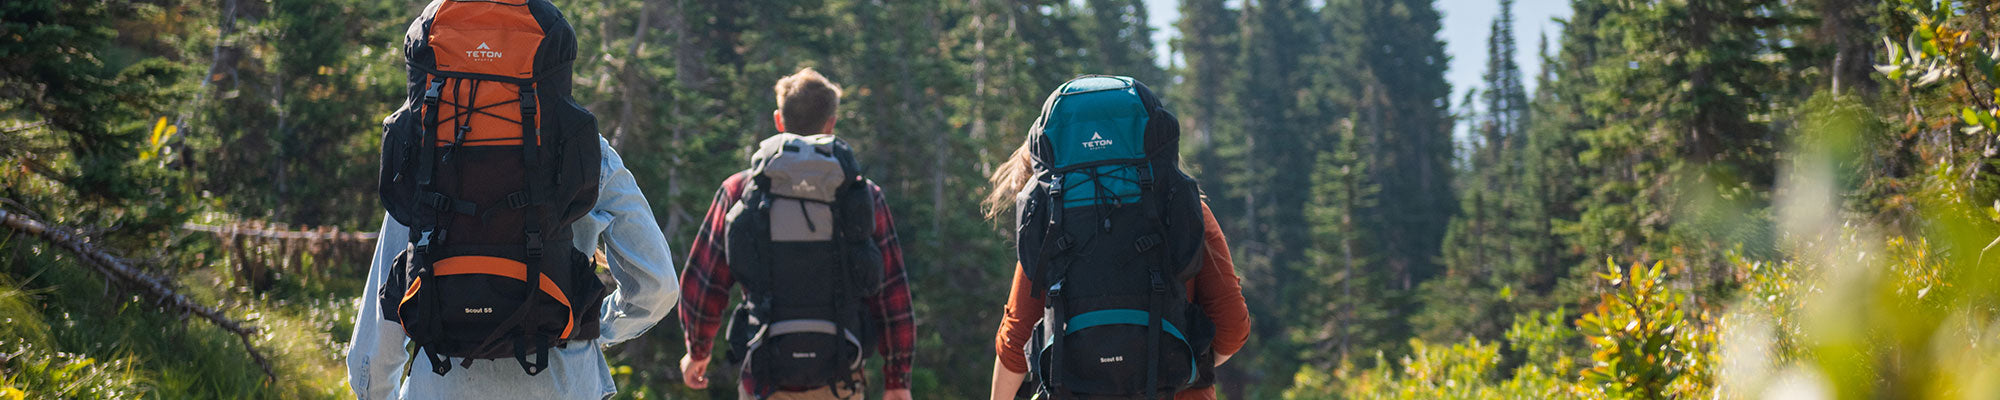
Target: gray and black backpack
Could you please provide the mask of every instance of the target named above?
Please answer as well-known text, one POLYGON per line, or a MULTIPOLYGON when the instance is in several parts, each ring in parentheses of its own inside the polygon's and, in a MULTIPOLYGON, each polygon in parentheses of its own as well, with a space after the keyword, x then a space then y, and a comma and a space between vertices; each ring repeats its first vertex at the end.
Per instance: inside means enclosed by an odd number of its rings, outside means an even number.
POLYGON ((1200 269, 1204 229, 1197 183, 1178 169, 1179 124, 1146 86, 1126 76, 1085 76, 1067 82, 1051 94, 1029 136, 1034 177, 1017 197, 1017 250, 1024 272, 1046 304, 1027 353, 1041 391, 1050 398, 1160 398, 1207 382, 1213 328, 1203 312, 1190 302, 1185 284, 1200 269))
POLYGON ((732 276, 744 287, 748 297, 735 312, 728 330, 732 361, 745 361, 761 396, 782 387, 805 388, 853 384, 852 375, 872 349, 874 329, 862 299, 875 293, 882 281, 883 257, 872 237, 875 228, 874 201, 850 147, 832 135, 801 136, 783 132, 763 141, 752 159, 740 197, 727 213, 726 252, 732 276))

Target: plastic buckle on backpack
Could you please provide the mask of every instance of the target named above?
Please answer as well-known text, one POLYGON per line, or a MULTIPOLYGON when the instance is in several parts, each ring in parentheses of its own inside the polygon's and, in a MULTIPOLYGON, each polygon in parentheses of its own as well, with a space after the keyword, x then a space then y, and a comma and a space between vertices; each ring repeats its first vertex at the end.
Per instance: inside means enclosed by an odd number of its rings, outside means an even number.
POLYGON ((1135 247, 1138 252, 1144 253, 1156 247, 1161 243, 1161 237, 1159 233, 1154 233, 1138 238, 1135 244, 1135 247))
POLYGON ((543 254, 544 242, 540 230, 531 230, 526 232, 526 255, 531 258, 540 258, 543 254))
POLYGON ((441 88, 444 83, 443 78, 432 80, 424 95, 424 100, 427 105, 435 105, 438 103, 441 96, 441 88))
POLYGON ((1139 181, 1142 190, 1150 191, 1152 188, 1155 181, 1154 176, 1153 169, 1150 164, 1141 164, 1138 169, 1139 181))
POLYGON ((529 205, 526 193, 517 191, 507 195, 505 199, 509 207, 515 209, 525 208, 529 205))
POLYGON ((1163 293, 1167 291, 1167 288, 1164 280, 1159 272, 1155 271, 1150 274, 1151 288, 1154 293, 1163 293))
POLYGON ((420 255, 428 253, 431 242, 436 231, 434 228, 426 228, 420 232, 418 240, 414 245, 414 251, 420 255))
POLYGON ((422 196, 421 202, 424 205, 440 211, 449 211, 450 200, 447 196, 434 192, 425 192, 422 196))
POLYGON ((530 100, 536 98, 536 92, 531 88, 524 88, 520 93, 521 112, 523 116, 528 117, 534 116, 537 112, 537 101, 530 100))
POLYGON ((1070 236, 1066 234, 1057 237, 1055 244, 1058 252, 1067 251, 1075 245, 1074 239, 1070 236))

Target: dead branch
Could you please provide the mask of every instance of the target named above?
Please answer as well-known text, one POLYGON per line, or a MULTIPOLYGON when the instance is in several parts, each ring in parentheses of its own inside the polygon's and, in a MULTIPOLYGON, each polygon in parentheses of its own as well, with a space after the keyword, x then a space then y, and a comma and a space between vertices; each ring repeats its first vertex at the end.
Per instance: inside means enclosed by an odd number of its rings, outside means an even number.
POLYGON ((296 231, 277 229, 244 228, 238 224, 225 226, 184 223, 181 229, 212 233, 222 237, 245 236, 250 236, 275 239, 290 239, 342 241, 371 241, 377 238, 379 234, 372 232, 341 232, 323 229, 296 231))
POLYGON ((135 268, 124 260, 96 248, 89 239, 21 214, 0 209, 0 224, 12 230, 36 236, 47 242, 55 244, 88 261, 84 263, 101 274, 128 287, 136 288, 158 305, 169 310, 196 315, 223 329, 240 337, 249 355, 262 369, 269 380, 275 381, 276 376, 268 362, 252 344, 251 336, 257 334, 257 328, 230 318, 215 309, 200 305, 173 290, 163 279, 151 276, 135 268))

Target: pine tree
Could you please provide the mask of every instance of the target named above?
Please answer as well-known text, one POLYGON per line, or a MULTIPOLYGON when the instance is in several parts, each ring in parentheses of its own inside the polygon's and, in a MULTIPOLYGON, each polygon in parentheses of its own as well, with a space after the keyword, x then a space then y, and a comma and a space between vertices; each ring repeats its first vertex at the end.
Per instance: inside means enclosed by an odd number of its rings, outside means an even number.
MULTIPOLYGON (((1221 131, 1235 127, 1230 113, 1236 109, 1225 105, 1230 99, 1230 83, 1234 81, 1238 27, 1237 10, 1226 8, 1224 0, 1183 0, 1180 7, 1181 18, 1177 23, 1181 35, 1173 42, 1176 55, 1181 62, 1176 73, 1184 81, 1167 94, 1174 103, 1183 128, 1183 148, 1190 161, 1190 173, 1198 177, 1206 176, 1203 172, 1212 169, 1219 173, 1229 169, 1224 167, 1217 148, 1227 145, 1215 139, 1219 136, 1230 136, 1221 131)), ((1210 179, 1203 182, 1206 191, 1222 193, 1219 180, 1210 179)))
POLYGON ((1329 151, 1321 153, 1312 177, 1312 198, 1307 210, 1307 220, 1312 227, 1312 246, 1306 251, 1310 266, 1304 273, 1316 289, 1301 294, 1300 302, 1308 305, 1299 314, 1303 322, 1291 336, 1307 338, 1305 351, 1319 357, 1306 357, 1320 369, 1330 368, 1336 361, 1358 359, 1357 355, 1372 354, 1393 340, 1390 334, 1393 295, 1381 281, 1389 276, 1370 270, 1377 261, 1373 249, 1380 245, 1368 230, 1376 216, 1364 211, 1376 205, 1379 189, 1368 169, 1363 144, 1357 138, 1351 121, 1341 121, 1337 127, 1337 134, 1329 151))
MULTIPOLYGON (((1779 51, 1762 33, 1792 25, 1777 2, 1708 0, 1683 2, 1615 2, 1599 5, 1594 35, 1604 43, 1591 49, 1597 58, 1589 67, 1591 75, 1580 94, 1581 112, 1606 122, 1580 134, 1587 147, 1579 156, 1589 194, 1580 201, 1577 225, 1564 231, 1568 239, 1589 254, 1623 254, 1642 259, 1673 259, 1689 266, 1721 265, 1721 250, 1741 243, 1753 254, 1768 251, 1772 239, 1756 210, 1767 209, 1763 188, 1769 188, 1774 177, 1773 154, 1778 132, 1757 116, 1770 110, 1772 103, 1765 97, 1782 73, 1760 59, 1779 51), (1702 215, 1679 207, 1701 198, 1703 192, 1741 204, 1743 212, 1702 215)), ((1708 286, 1726 278, 1721 271, 1699 269, 1699 285, 1708 286)))
POLYGON ((1433 341, 1453 341, 1467 334, 1486 340, 1495 340, 1509 324, 1519 288, 1534 268, 1530 241, 1545 233, 1535 232, 1530 210, 1536 206, 1527 177, 1525 153, 1528 103, 1516 60, 1511 0, 1500 0, 1501 13, 1492 22, 1487 47, 1488 61, 1478 99, 1483 107, 1471 114, 1473 136, 1467 141, 1468 159, 1457 176, 1461 211, 1451 222, 1441 251, 1447 274, 1424 284, 1425 313, 1416 318, 1420 336, 1433 341))
MULTIPOLYGON (((143 162, 139 156, 150 148, 151 134, 170 125, 173 107, 190 97, 191 88, 177 83, 196 72, 129 43, 120 43, 112 24, 138 21, 143 6, 124 1, 99 2, 10 2, 0 5, 0 14, 8 17, 0 26, 10 38, 0 40, 0 84, 0 160, 10 167, 0 175, 0 209, 54 223, 88 228, 111 227, 86 236, 112 248, 149 249, 166 238, 163 228, 177 225, 192 214, 186 207, 195 201, 185 185, 187 174, 158 159, 143 162)), ((39 244, 26 236, 0 244, 5 251, 20 252, 39 244)))
POLYGON ((1102 69, 1099 73, 1130 76, 1147 84, 1157 92, 1166 93, 1171 83, 1165 79, 1165 72, 1155 60, 1156 52, 1151 39, 1153 29, 1148 23, 1149 18, 1144 0, 1087 0, 1086 4, 1089 17, 1078 21, 1079 29, 1086 37, 1091 38, 1092 47, 1088 59, 1102 69))
POLYGON ((1384 216, 1379 231, 1385 244, 1382 262, 1396 277, 1386 284, 1407 291, 1440 272, 1434 261, 1449 218, 1455 211, 1451 186, 1451 130, 1453 123, 1449 110, 1450 85, 1443 77, 1449 61, 1437 36, 1440 29, 1439 14, 1429 1, 1405 0, 1357 0, 1356 5, 1367 40, 1362 60, 1375 81, 1362 89, 1363 100, 1356 105, 1358 134, 1373 147, 1370 163, 1382 186, 1381 201, 1370 211, 1384 216))

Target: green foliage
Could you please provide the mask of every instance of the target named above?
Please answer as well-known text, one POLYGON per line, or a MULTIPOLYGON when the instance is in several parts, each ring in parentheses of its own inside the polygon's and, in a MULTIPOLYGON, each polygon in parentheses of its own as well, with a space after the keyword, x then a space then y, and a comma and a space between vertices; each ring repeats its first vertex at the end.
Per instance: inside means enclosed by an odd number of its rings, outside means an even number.
POLYGON ((1894 34, 1881 38, 1888 63, 1875 68, 1889 80, 1916 89, 1942 85, 1954 86, 1947 98, 1959 107, 1948 118, 1955 117, 1967 135, 1993 136, 2000 133, 2000 105, 1995 105, 2000 91, 2000 54, 1992 50, 2000 41, 1990 30, 1995 19, 1991 4, 1980 2, 1899 0, 1888 3, 1900 19, 1906 19, 1909 24, 1906 34, 1899 36, 1894 34))
POLYGON ((1331 372, 1309 366, 1301 369, 1294 381, 1298 384, 1284 393, 1284 398, 1290 400, 1347 398, 1362 399, 1573 399, 1592 398, 1579 386, 1531 365, 1503 373, 1500 346, 1468 338, 1464 342, 1448 345, 1427 343, 1419 339, 1411 339, 1411 353, 1393 365, 1377 360, 1381 366, 1359 371, 1347 362, 1331 372))
MULTIPOLYGON (((847 88, 837 131, 861 148, 869 176, 888 190, 918 304, 917 392, 926 397, 979 397, 1011 256, 1004 229, 977 217, 985 175, 1018 145, 1051 86, 1082 72, 1135 75, 1162 93, 1183 122, 1185 158, 1228 236, 1256 322, 1251 343, 1219 375, 1227 398, 1644 398, 1745 397, 1817 391, 1853 398, 1991 397, 1998 393, 1991 339, 2000 282, 1987 256, 2000 233, 2000 163, 1989 160, 2000 128, 1993 3, 1970 1, 1573 1, 1531 95, 1522 86, 1510 14, 1494 19, 1483 85, 1452 115, 1437 6, 1418 0, 1181 1, 1173 66, 1158 67, 1145 2, 1131 0, 914 2, 791 0, 758 2, 558 1, 580 33, 576 94, 632 168, 676 250, 684 249, 718 182, 741 167, 746 146, 773 132, 771 82, 801 67, 815 67, 847 88), (1596 273, 1595 256, 1661 261, 1596 273), (1455 123, 1467 122, 1467 142, 1451 141, 1455 123)), ((93 276, 60 250, 19 235, 0 237, 0 345, 7 353, 0 397, 320 398, 344 396, 340 366, 361 266, 312 259, 257 295, 234 287, 218 241, 175 229, 181 222, 256 219, 367 230, 380 214, 372 192, 378 120, 402 98, 401 36, 421 0, 105 0, 0 2, 0 207, 72 227, 186 288, 189 295, 268 329, 253 345, 271 355, 280 380, 267 383, 233 338, 201 323, 160 315, 93 276)), ((671 365, 685 351, 675 322, 610 352, 622 394, 650 398, 732 398, 728 390, 688 391, 671 365)))
POLYGON ((0 375, 0 398, 21 399, 30 394, 39 397, 79 399, 122 399, 135 398, 146 392, 147 384, 133 369, 128 360, 113 360, 106 362, 76 354, 54 353, 34 347, 23 346, 8 353, 4 358, 5 375, 0 375))
POLYGON ((1364 230, 1374 216, 1363 211, 1374 206, 1379 190, 1369 177, 1370 172, 1361 160, 1360 146, 1351 123, 1342 121, 1332 152, 1322 153, 1313 175, 1312 199, 1307 208, 1307 217, 1312 227, 1312 246, 1306 250, 1311 265, 1300 272, 1322 290, 1303 292, 1296 300, 1304 305, 1299 311, 1303 321, 1324 321, 1320 324, 1299 323, 1290 327, 1292 340, 1304 346, 1301 357, 1321 368, 1329 368, 1332 361, 1358 354, 1370 354, 1389 344, 1390 336, 1383 327, 1391 320, 1392 296, 1380 274, 1372 274, 1364 269, 1377 261, 1369 250, 1376 245, 1364 230), (1315 355, 1333 355, 1315 360, 1315 355))
POLYGON ((1537 270, 1536 258, 1545 246, 1539 246, 1551 233, 1546 230, 1546 218, 1538 213, 1542 207, 1533 173, 1538 166, 1529 156, 1529 105, 1519 66, 1513 61, 1517 51, 1513 35, 1512 0, 1501 0, 1501 13, 1493 20, 1487 46, 1487 64, 1477 104, 1462 105, 1473 109, 1468 116, 1471 132, 1455 183, 1459 198, 1459 213, 1448 226, 1440 252, 1445 274, 1422 285, 1418 297, 1423 299, 1424 312, 1412 318, 1419 337, 1442 341, 1466 334, 1490 340, 1499 336, 1518 309, 1535 307, 1553 286, 1554 275, 1537 270))
POLYGON ((1580 351, 1582 347, 1579 333, 1568 325, 1566 310, 1559 308, 1551 312, 1532 311, 1515 320, 1504 336, 1512 350, 1511 354, 1519 354, 1522 369, 1532 368, 1562 380, 1574 381, 1572 371, 1577 371, 1577 367, 1584 358, 1580 351))
MULTIPOLYGON (((1987 327, 2000 320, 1992 311, 2000 301, 1993 291, 1998 281, 1986 256, 1993 237, 2000 237, 2000 211, 1967 204, 1968 190, 1946 164, 1940 163, 1915 193, 1924 222, 1918 237, 1881 236, 1869 225, 1838 226, 1831 217, 1800 215, 1790 225, 1820 228, 1790 245, 1800 251, 1779 262, 1739 262, 1736 267, 1747 280, 1745 297, 1726 318, 1731 322, 1728 349, 1724 354, 1730 369, 1719 383, 1726 395, 1747 395, 1766 390, 1825 393, 1844 398, 1984 398, 2000 394, 1991 365, 2000 360, 1987 327)), ((1828 168, 1822 163, 1801 169, 1828 168)))
POLYGON ((1616 398, 1662 399, 1694 397, 1707 392, 1709 361, 1704 358, 1704 344, 1713 347, 1713 333, 1705 333, 1680 306, 1686 300, 1685 293, 1669 289, 1662 261, 1649 268, 1636 264, 1629 268, 1621 268, 1607 259, 1607 272, 1597 275, 1614 291, 1602 294, 1594 310, 1576 320, 1576 327, 1586 337, 1594 350, 1590 357, 1595 365, 1581 372, 1583 383, 1596 386, 1605 393, 1616 398))
POLYGON ((1527 312, 1504 333, 1506 348, 1469 337, 1454 345, 1433 344, 1411 338, 1409 354, 1392 364, 1383 361, 1383 353, 1376 353, 1374 366, 1363 368, 1344 358, 1337 367, 1303 366, 1295 376, 1295 386, 1284 393, 1286 399, 1358 398, 1377 399, 1658 398, 1699 398, 1714 393, 1713 370, 1720 359, 1715 324, 1683 311, 1687 292, 1675 288, 1661 262, 1649 267, 1620 268, 1613 264, 1599 278, 1605 280, 1607 289, 1593 311, 1574 320, 1574 327, 1565 322, 1565 310, 1527 312), (1578 338, 1590 344, 1589 358, 1581 357, 1578 338))

